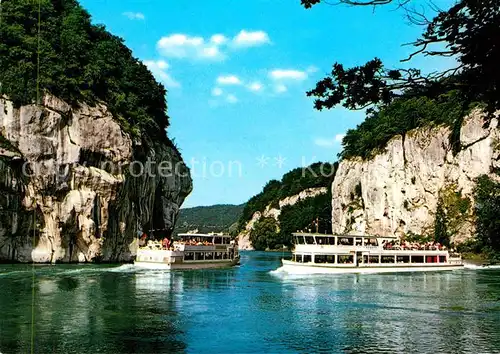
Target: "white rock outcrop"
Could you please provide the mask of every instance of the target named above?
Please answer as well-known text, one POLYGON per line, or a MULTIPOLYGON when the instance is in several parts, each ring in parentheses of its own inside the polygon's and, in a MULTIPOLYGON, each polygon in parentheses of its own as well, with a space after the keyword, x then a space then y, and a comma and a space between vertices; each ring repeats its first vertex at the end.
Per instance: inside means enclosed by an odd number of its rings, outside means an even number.
MULTIPOLYGON (((150 140, 148 149, 144 147, 144 137, 135 142, 125 133, 104 104, 98 104, 94 107, 84 104, 74 107, 51 95, 46 95, 42 105, 27 105, 16 107, 6 98, 0 98, 0 131, 2 139, 0 153, 0 183, 5 193, 0 198, 0 260, 15 261, 56 262, 119 261, 130 260, 134 252, 134 239, 138 230, 148 223, 154 214, 164 228, 172 228, 180 206, 185 197, 191 190, 191 178, 179 154, 169 143, 166 137, 161 141, 150 140), (127 177, 127 171, 138 150, 155 159, 179 165, 184 174, 174 174, 164 177, 157 173, 136 178, 127 177)), ((150 171, 159 172, 151 166, 150 171)))
MULTIPOLYGON (((450 141, 451 129, 443 126, 422 128, 408 132, 405 137, 397 136, 390 140, 384 152, 376 155, 369 160, 351 159, 341 161, 332 186, 332 228, 334 233, 345 233, 392 235, 402 235, 411 232, 417 234, 429 234, 434 228, 436 211, 440 198, 444 203, 449 202, 446 195, 467 200, 473 205, 475 180, 478 176, 486 174, 496 179, 493 169, 500 167, 500 137, 497 118, 487 122, 480 110, 475 110, 464 119, 460 134, 461 150, 454 156, 450 141)), ((473 211, 471 206, 455 224, 456 234, 452 241, 460 242, 474 235, 473 211)))

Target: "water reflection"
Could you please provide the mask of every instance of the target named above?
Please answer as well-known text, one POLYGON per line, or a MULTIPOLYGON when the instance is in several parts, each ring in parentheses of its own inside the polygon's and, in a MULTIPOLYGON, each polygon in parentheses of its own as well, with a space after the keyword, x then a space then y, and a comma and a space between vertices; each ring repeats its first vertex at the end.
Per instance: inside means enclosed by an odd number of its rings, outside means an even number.
MULTIPOLYGON (((308 353, 319 352, 376 353, 397 352, 496 353, 500 347, 500 270, 474 271, 468 270, 444 273, 288 276, 269 272, 279 267, 282 254, 242 252, 242 267, 202 271, 168 272, 137 271, 132 267, 90 267, 62 266, 37 268, 35 288, 35 341, 37 353, 267 353, 308 353)), ((0 268, 0 353, 29 352, 31 329, 31 268, 10 267, 8 272, 0 268)))
MULTIPOLYGON (((159 289, 170 283, 160 277, 153 279, 147 276, 136 276, 132 273, 109 272, 105 269, 67 270, 49 268, 37 271, 34 308, 35 324, 35 353, 123 353, 127 352, 140 353, 184 352, 186 345, 182 339, 182 333, 174 326, 178 316, 174 297, 157 296, 159 289)), ((0 351, 4 353, 29 352, 31 331, 31 273, 25 273, 21 276, 1 279, 0 305, 0 351)))
POLYGON ((500 312, 495 298, 499 293, 499 282, 491 280, 491 274, 464 271, 445 273, 362 275, 350 275, 297 278, 283 277, 282 281, 288 295, 293 297, 293 316, 296 320, 291 322, 283 342, 290 349, 301 352, 307 352, 328 348, 332 351, 342 351, 357 353, 389 351, 394 352, 447 352, 460 353, 477 352, 478 344, 485 354, 498 351, 500 340, 497 332, 500 327, 500 312), (488 285, 484 288, 484 279, 488 279, 488 285))

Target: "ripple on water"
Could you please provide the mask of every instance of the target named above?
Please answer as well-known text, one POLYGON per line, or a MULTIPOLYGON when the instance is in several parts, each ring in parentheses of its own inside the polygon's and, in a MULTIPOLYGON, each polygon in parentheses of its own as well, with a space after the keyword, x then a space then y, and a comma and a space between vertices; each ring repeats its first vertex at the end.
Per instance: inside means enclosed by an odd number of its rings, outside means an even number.
MULTIPOLYGON (((131 265, 113 266, 88 266, 66 265, 36 267, 35 318, 36 347, 40 353, 115 353, 126 352, 149 353, 185 352, 196 353, 389 353, 498 353, 500 346, 500 271, 496 269, 467 269, 455 272, 422 274, 320 275, 288 274, 279 269, 281 254, 249 253, 243 255, 241 268, 190 272, 141 271, 131 265)), ((29 352, 31 310, 32 282, 31 265, 2 266, 0 271, 0 351, 4 353, 29 352)))

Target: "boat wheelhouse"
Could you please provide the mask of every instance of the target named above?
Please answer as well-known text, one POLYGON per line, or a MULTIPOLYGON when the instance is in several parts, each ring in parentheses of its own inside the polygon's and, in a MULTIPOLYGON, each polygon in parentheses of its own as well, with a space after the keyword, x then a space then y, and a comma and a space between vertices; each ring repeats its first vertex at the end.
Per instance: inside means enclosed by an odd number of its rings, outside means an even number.
POLYGON ((239 264, 240 258, 237 245, 235 241, 231 240, 231 236, 213 233, 207 234, 179 234, 177 238, 172 244, 155 241, 148 241, 147 246, 138 248, 136 259, 134 263, 137 267, 153 269, 197 269, 220 268, 232 266, 239 264))
POLYGON ((293 233, 293 239, 295 246, 291 260, 282 260, 284 270, 291 272, 322 273, 365 273, 426 271, 449 270, 459 269, 464 266, 459 254, 452 254, 442 245, 433 243, 421 244, 404 242, 400 243, 396 237, 390 237, 347 235, 331 235, 304 233, 293 233))

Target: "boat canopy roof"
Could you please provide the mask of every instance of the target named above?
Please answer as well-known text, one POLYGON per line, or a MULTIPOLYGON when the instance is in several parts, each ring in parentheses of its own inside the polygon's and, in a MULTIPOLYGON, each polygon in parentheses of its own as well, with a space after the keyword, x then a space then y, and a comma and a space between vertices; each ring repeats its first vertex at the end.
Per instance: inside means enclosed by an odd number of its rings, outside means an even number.
POLYGON ((181 233, 177 235, 179 236, 177 237, 188 238, 210 238, 210 239, 215 237, 230 238, 232 237, 228 235, 214 234, 206 234, 188 233, 181 233))
POLYGON ((341 234, 337 235, 331 234, 311 233, 308 233, 296 232, 297 233, 292 233, 293 236, 304 236, 325 237, 330 237, 351 238, 369 238, 376 239, 380 238, 385 239, 397 239, 397 237, 395 236, 389 236, 369 235, 349 235, 341 234))

